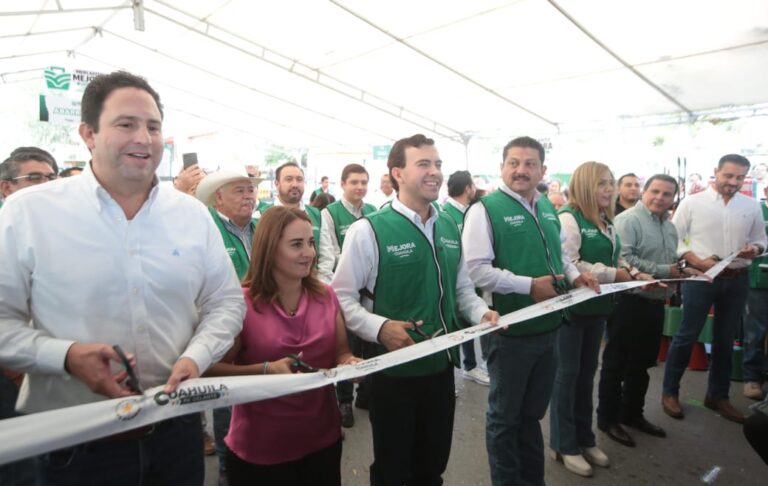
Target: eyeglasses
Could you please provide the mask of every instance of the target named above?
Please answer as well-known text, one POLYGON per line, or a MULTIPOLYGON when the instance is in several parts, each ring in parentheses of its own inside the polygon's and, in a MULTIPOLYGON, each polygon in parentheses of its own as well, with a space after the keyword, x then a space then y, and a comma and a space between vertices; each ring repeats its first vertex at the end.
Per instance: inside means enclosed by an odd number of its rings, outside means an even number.
POLYGON ((42 183, 46 178, 49 182, 58 178, 58 174, 54 173, 50 173, 46 174, 38 172, 33 172, 26 175, 16 177, 7 179, 15 182, 22 179, 27 179, 33 183, 42 183))

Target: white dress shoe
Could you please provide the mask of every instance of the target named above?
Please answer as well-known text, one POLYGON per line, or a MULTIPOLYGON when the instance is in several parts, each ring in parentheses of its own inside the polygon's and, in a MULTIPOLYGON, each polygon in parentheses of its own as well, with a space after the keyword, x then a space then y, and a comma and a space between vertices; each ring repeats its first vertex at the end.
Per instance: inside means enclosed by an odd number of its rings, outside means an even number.
POLYGON ((610 466, 610 460, 606 454, 597 447, 591 447, 582 449, 583 456, 588 462, 596 466, 602 467, 606 468, 610 466))
POLYGON ((589 463, 585 460, 583 456, 579 454, 573 455, 561 454, 553 450, 550 450, 550 457, 554 460, 562 460, 563 463, 566 469, 577 475, 584 477, 591 477, 593 474, 593 470, 589 463))

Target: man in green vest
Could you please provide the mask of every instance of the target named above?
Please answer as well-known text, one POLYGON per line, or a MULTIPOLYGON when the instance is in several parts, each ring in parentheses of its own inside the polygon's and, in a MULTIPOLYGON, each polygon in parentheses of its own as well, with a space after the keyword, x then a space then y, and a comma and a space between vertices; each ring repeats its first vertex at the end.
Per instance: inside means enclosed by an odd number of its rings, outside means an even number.
MULTIPOLYGON (((588 273, 580 273, 573 264, 562 256, 560 223, 553 205, 535 189, 546 172, 544 147, 531 137, 518 137, 504 147, 501 168, 502 186, 470 207, 465 216, 463 234, 464 253, 471 278, 476 286, 484 291, 497 311, 503 315, 555 296, 567 289, 567 284, 590 287, 599 291, 597 281, 588 273)), ((544 417, 552 391, 556 367, 554 349, 558 329, 562 323, 562 313, 556 312, 516 324, 490 336, 488 366, 491 381, 486 426, 486 441, 493 485, 544 484, 544 455, 540 420, 544 417)))
POLYGON ((328 195, 331 201, 331 202, 335 202, 335 198, 329 192, 329 184, 330 184, 328 176, 321 176, 321 186, 316 189, 311 193, 310 198, 310 205, 314 201, 316 197, 324 193, 328 195))
MULTIPOLYGON (((471 174, 467 171, 456 171, 449 177, 447 185, 449 197, 441 208, 457 223, 461 232, 463 228, 464 214, 475 197, 476 189, 471 174)), ((477 365, 474 341, 469 341, 461 344, 461 350, 464 356, 463 363, 464 370, 463 375, 464 379, 486 386, 490 385, 490 379, 487 372, 484 368, 477 365)), ((483 360, 487 359, 487 335, 480 338, 481 347, 483 360)))
POLYGON ((234 265, 238 278, 242 279, 246 274, 250 259, 253 235, 258 219, 252 217, 256 206, 256 196, 255 187, 260 181, 234 171, 222 170, 205 176, 199 184, 196 190, 196 197, 207 206, 216 225, 221 233, 227 251, 234 265))
MULTIPOLYGON (((321 232, 324 240, 328 239, 332 241, 336 262, 340 256, 346 233, 351 225, 358 219, 377 210, 375 206, 363 202, 363 198, 367 195, 369 176, 368 172, 362 165, 354 163, 344 167, 341 176, 341 185, 343 193, 340 199, 332 203, 321 211, 322 223, 321 232)), ((354 416, 352 406, 354 391, 354 384, 350 381, 337 382, 337 396, 342 419, 342 426, 348 428, 354 426, 354 416)), ((370 357, 371 353, 366 348, 365 343, 352 334, 348 335, 350 346, 355 356, 370 357)), ((359 382, 357 404, 361 408, 367 408, 367 388, 366 383, 370 380, 359 382)))
MULTIPOLYGON (((462 257, 460 232, 454 221, 445 213, 434 208, 431 203, 436 200, 442 183, 441 160, 432 140, 420 134, 397 141, 389 154, 388 167, 398 197, 392 203, 352 224, 345 237, 343 250, 333 281, 349 329, 363 339, 378 344, 381 352, 393 351, 430 338, 437 333, 449 333, 460 328, 460 317, 468 322, 479 323, 482 319, 497 323, 498 317, 475 293, 462 257)), ((370 412, 373 439, 374 461, 370 469, 371 485, 441 484, 451 447, 455 402, 453 369, 459 362, 457 349, 453 348, 376 373, 371 377, 370 412)))
POLYGON ((282 206, 299 209, 305 211, 312 222, 313 232, 318 259, 317 267, 318 271, 318 277, 325 283, 329 284, 333 276, 335 261, 332 242, 327 237, 323 237, 321 230, 322 222, 319 210, 309 205, 305 205, 302 199, 305 189, 305 181, 304 172, 296 162, 286 162, 277 168, 275 172, 275 184, 277 191, 277 196, 274 201, 274 206, 282 206))
MULTIPOLYGON (((743 378, 744 382, 743 393, 746 397, 758 400, 765 398, 763 386, 768 369, 768 364, 764 350, 765 340, 768 327, 768 256, 762 256, 754 259, 749 270, 750 280, 750 288, 748 296, 744 326, 743 378)), ((763 218, 766 224, 766 231, 768 235, 768 186, 763 191, 766 198, 761 205, 763 218)))

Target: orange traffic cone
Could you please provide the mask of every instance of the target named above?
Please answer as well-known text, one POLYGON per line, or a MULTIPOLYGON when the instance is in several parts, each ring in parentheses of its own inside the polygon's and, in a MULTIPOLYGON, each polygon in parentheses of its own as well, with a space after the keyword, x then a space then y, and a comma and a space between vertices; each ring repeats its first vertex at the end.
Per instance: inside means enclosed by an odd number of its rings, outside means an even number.
POLYGON ((689 370, 708 370, 708 359, 705 350, 704 345, 697 341, 694 345, 689 362, 688 367, 689 370))

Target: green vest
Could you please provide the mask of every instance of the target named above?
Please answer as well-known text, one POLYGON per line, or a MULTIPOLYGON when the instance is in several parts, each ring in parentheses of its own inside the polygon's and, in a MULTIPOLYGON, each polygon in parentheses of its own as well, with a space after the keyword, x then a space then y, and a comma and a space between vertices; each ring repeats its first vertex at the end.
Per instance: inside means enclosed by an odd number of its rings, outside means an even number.
MULTIPOLYGON (((553 205, 544 197, 540 197, 536 203, 536 218, 518 201, 500 189, 480 199, 487 212, 493 233, 494 267, 504 269, 521 276, 537 277, 563 273, 563 268, 561 254, 560 223, 553 205)), ((555 330, 562 324, 562 313, 557 311, 516 324, 505 331, 499 331, 503 336, 527 336, 541 334, 555 330)), ((529 295, 492 293, 493 304, 497 311, 502 315, 533 305, 534 301, 529 295)))
MULTIPOLYGON (((358 218, 347 210, 340 200, 331 204, 326 207, 333 220, 335 229, 335 235, 340 249, 343 248, 343 244, 345 235, 352 223, 354 223, 358 218)), ((376 207, 370 204, 364 203, 362 207, 362 215, 364 216, 377 211, 376 207)))
POLYGON ((258 204, 257 208, 260 214, 262 214, 268 209, 274 205, 265 201, 259 201, 258 204))
MULTIPOLYGON (((209 210, 215 223, 221 234, 224 242, 225 248, 231 259, 235 268, 238 279, 242 280, 247 272, 249 265, 249 261, 248 254, 241 240, 230 232, 225 226, 223 221, 214 207, 208 207, 209 210)), ((251 224, 254 230, 259 221, 252 218, 251 224)))
MULTIPOLYGON (((373 312, 393 320, 423 320, 422 331, 430 336, 441 328, 444 334, 461 329, 457 318, 456 285, 461 253, 461 238, 456 224, 445 214, 439 211, 434 227, 433 237, 435 245, 433 249, 425 235, 406 217, 389 206, 367 216, 375 235, 379 255, 378 272, 375 284, 373 312)), ((458 347, 454 347, 445 352, 440 352, 382 371, 390 376, 427 376, 441 372, 452 362, 457 366, 459 362, 458 347)), ((415 343, 425 339, 412 331, 408 331, 415 343)), ((387 352, 380 344, 379 351, 387 352)))
MULTIPOLYGON (((768 265, 768 256, 755 258, 753 261, 750 268, 750 287, 764 289, 768 288, 768 268, 760 268, 760 264, 768 265)), ((766 234, 768 234, 768 207, 765 203, 761 203, 762 212, 766 227, 766 234)))
MULTIPOLYGON (((609 267, 617 267, 621 245, 618 233, 613 229, 616 240, 615 248, 609 237, 590 221, 579 211, 574 210, 567 204, 561 209, 561 213, 567 212, 573 215, 580 229, 581 237, 581 246, 579 250, 580 260, 590 263, 600 263, 609 267)), ((589 316, 606 316, 612 313, 615 301, 614 294, 596 298, 570 307, 568 311, 578 315, 589 316)), ((612 223, 608 222, 609 226, 613 227, 612 223)))
POLYGON ((451 203, 447 202, 443 204, 442 208, 454 221, 457 225, 460 232, 463 230, 463 224, 465 213, 462 212, 451 203))

